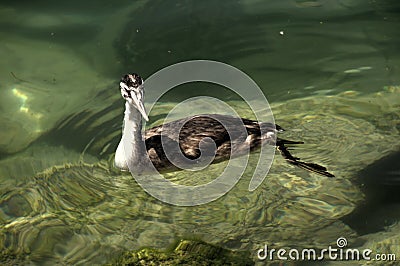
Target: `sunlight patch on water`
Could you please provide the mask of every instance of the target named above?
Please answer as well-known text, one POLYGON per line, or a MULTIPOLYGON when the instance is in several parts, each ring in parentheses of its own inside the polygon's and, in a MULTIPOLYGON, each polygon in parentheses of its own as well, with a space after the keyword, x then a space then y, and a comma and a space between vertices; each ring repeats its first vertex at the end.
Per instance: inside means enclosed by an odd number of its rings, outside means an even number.
POLYGON ((42 130, 40 127, 40 121, 43 116, 43 114, 38 112, 31 111, 31 110, 27 102, 30 100, 27 94, 22 91, 22 90, 15 88, 12 89, 12 94, 20 100, 21 104, 19 108, 19 112, 25 114, 28 118, 30 120, 35 120, 37 121, 35 130, 34 128, 33 131, 36 132, 41 132, 42 130))

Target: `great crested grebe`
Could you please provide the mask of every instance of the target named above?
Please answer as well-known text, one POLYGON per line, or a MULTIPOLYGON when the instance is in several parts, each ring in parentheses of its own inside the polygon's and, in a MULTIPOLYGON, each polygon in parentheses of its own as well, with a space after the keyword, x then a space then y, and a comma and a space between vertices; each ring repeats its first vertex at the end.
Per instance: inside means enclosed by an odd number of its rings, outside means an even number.
POLYGON ((139 174, 152 167, 147 164, 151 162, 158 171, 180 170, 169 159, 166 155, 166 147, 176 145, 179 149, 179 155, 173 154, 173 159, 182 158, 194 166, 198 165, 198 159, 206 152, 199 147, 206 146, 212 139, 211 151, 209 155, 213 156, 212 163, 218 162, 229 159, 232 152, 233 156, 240 155, 249 150, 253 150, 264 144, 275 145, 283 157, 288 163, 327 177, 335 177, 324 167, 314 163, 303 162, 298 158, 291 155, 285 144, 302 144, 303 142, 285 140, 276 137, 277 133, 284 130, 278 125, 225 115, 217 114, 197 115, 163 124, 149 129, 142 133, 142 119, 149 120, 144 107, 144 80, 136 73, 124 75, 120 82, 120 89, 122 97, 126 100, 125 104, 124 123, 122 137, 115 154, 115 166, 123 170, 128 170, 130 165, 139 174), (240 127, 244 130, 234 130, 240 127), (228 134, 227 126, 230 130, 228 134))

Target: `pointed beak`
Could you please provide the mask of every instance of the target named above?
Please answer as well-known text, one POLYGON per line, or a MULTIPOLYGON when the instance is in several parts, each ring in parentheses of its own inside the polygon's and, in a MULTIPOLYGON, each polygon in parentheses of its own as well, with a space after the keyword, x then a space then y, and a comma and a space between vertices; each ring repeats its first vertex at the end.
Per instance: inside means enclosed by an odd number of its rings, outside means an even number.
POLYGON ((135 93, 131 93, 131 97, 136 106, 136 107, 139 111, 144 119, 147 121, 149 121, 149 119, 146 113, 145 108, 142 101, 140 101, 137 97, 135 93))

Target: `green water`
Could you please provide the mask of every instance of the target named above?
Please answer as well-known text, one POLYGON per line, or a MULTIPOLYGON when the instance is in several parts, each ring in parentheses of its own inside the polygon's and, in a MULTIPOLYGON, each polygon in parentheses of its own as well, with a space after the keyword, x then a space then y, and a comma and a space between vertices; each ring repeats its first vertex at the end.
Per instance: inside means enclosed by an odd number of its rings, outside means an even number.
MULTIPOLYGON (((385 209, 380 227, 362 227, 365 217, 346 218, 363 205, 368 197, 360 184, 363 169, 384 157, 399 151, 399 132, 400 36, 397 32, 400 25, 400 5, 395 1, 333 1, 220 1, 217 5, 210 1, 122 1, 118 4, 100 1, 95 6, 77 2, 57 3, 41 1, 34 4, 3 1, 0 7, 0 126, 0 234, 1 264, 21 263, 38 265, 71 264, 89 265, 105 263, 124 250, 148 246, 164 248, 180 237, 194 237, 228 248, 250 251, 256 260, 255 251, 267 243, 276 247, 323 248, 335 244, 337 238, 344 235, 352 246, 373 247, 381 242, 380 234, 392 234, 388 246, 399 242, 399 235, 391 226, 398 222, 398 197, 374 207, 385 209), (129 174, 123 174, 112 167, 112 157, 120 138, 123 104, 118 88, 118 80, 122 74, 135 71, 145 78, 170 64, 193 59, 217 60, 233 65, 248 74, 262 89, 269 101, 277 123, 286 129, 284 138, 305 141, 305 145, 295 148, 294 154, 306 160, 322 164, 335 174, 335 179, 323 178, 286 164, 280 156, 276 156, 270 172, 260 187, 252 193, 247 190, 258 153, 252 154, 244 176, 228 194, 214 202, 196 207, 177 207, 161 203, 144 192, 129 174)), ((177 88, 164 96, 150 115, 150 123, 158 124, 177 103, 192 96, 207 95, 224 99, 244 117, 253 117, 230 90, 206 84, 190 84, 177 88)), ((192 184, 210 180, 224 168, 224 162, 199 172, 180 172, 167 174, 172 181, 192 184)), ((377 172, 384 174, 386 169, 377 172)))

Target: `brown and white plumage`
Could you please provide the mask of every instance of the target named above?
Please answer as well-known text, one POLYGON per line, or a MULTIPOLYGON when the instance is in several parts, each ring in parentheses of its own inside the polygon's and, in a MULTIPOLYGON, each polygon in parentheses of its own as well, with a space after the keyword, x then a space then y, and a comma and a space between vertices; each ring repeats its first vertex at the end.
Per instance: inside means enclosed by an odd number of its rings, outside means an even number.
POLYGON ((186 167, 197 166, 210 157, 213 163, 229 159, 231 156, 238 156, 244 154, 249 150, 254 150, 264 144, 275 145, 282 155, 289 163, 324 176, 333 177, 324 167, 317 164, 304 162, 290 154, 286 145, 303 143, 277 138, 277 133, 284 130, 279 126, 274 124, 218 114, 197 115, 163 124, 147 130, 143 137, 142 128, 142 118, 148 120, 143 104, 144 96, 144 90, 143 81, 139 75, 135 74, 124 75, 120 83, 121 95, 126 99, 124 125, 123 134, 115 155, 115 166, 128 171, 128 165, 139 173, 146 171, 149 167, 147 157, 157 170, 166 171, 176 170, 180 168, 175 166, 175 162, 186 167))

